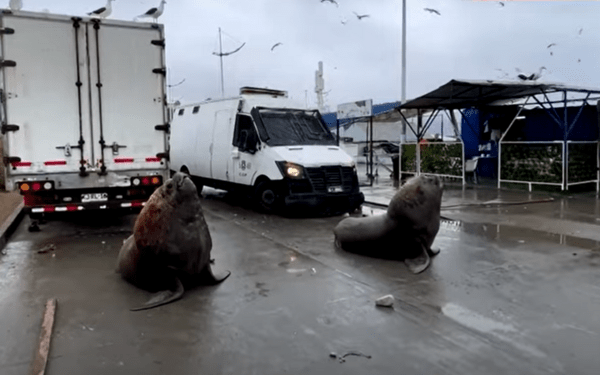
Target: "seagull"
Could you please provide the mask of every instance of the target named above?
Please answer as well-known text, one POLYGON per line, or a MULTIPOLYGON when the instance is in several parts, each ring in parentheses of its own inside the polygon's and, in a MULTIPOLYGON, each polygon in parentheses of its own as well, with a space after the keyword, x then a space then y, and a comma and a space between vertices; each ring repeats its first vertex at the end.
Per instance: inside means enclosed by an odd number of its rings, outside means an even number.
POLYGON ((500 6, 503 7, 506 5, 502 2, 499 2, 500 6))
POLYGON ((347 21, 348 23, 347 19, 343 19, 340 21, 342 25, 346 25, 347 21))
POLYGON ((371 16, 368 14, 360 15, 355 12, 353 12, 357 17, 360 21, 362 18, 369 17, 371 16))
POLYGON ((17 11, 21 10, 22 6, 22 0, 10 0, 9 4, 9 8, 13 11, 17 11))
POLYGON ((556 45, 556 43, 551 43, 546 47, 549 48, 556 45))
POLYGON ((581 35, 583 31, 583 28, 581 28, 578 33, 578 35, 581 35))
POLYGON ((283 45, 281 44, 283 43, 279 42, 275 44, 271 47, 271 51, 275 50, 273 49, 280 45, 283 45))
POLYGON ((96 16, 100 18, 106 18, 112 13, 111 2, 115 0, 107 0, 107 3, 105 7, 102 7, 95 10, 87 14, 91 16, 96 16))
POLYGON ((438 10, 431 8, 424 8, 424 10, 430 12, 430 13, 434 13, 438 15, 442 15, 441 14, 438 10))
POLYGON ((339 7, 339 4, 334 0, 321 0, 321 3, 325 2, 329 2, 336 5, 336 7, 339 7))
POLYGON ((529 81, 534 81, 540 78, 543 70, 547 70, 546 69, 543 65, 538 72, 539 73, 534 73, 528 76, 522 73, 518 75, 518 78, 524 81, 526 81, 531 80, 529 81))
POLYGON ((165 0, 161 0, 159 7, 154 7, 150 9, 145 13, 136 17, 135 19, 142 18, 153 18, 154 22, 156 22, 159 17, 163 14, 164 10, 164 5, 166 2, 165 0))

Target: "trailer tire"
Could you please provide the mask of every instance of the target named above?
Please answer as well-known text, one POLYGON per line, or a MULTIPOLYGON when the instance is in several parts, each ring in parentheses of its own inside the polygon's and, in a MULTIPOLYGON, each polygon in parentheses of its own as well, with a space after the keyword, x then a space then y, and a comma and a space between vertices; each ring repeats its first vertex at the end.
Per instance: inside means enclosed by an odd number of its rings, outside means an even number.
POLYGON ((255 186, 254 191, 254 200, 256 204, 258 209, 266 213, 272 213, 277 211, 280 207, 281 197, 274 184, 270 181, 261 181, 255 186))

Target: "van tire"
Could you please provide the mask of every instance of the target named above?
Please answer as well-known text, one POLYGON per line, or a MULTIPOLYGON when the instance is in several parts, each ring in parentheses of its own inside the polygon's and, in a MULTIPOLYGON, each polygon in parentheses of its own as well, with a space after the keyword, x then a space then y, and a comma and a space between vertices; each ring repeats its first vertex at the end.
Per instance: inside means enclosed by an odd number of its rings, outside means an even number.
POLYGON ((255 186, 254 193, 254 200, 259 210, 266 213, 271 213, 276 212, 280 208, 280 204, 281 198, 275 186, 272 182, 268 181, 261 181, 255 186))

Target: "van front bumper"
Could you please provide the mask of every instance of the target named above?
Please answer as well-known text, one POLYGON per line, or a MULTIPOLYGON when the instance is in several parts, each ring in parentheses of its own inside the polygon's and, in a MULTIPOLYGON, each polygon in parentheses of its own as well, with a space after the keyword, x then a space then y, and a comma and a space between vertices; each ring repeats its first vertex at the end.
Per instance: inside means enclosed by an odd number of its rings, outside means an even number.
POLYGON ((297 194, 289 195, 284 198, 284 203, 286 208, 309 209, 320 209, 324 211, 335 212, 351 212, 357 209, 364 201, 364 195, 361 191, 357 193, 345 194, 344 193, 334 194, 297 194))

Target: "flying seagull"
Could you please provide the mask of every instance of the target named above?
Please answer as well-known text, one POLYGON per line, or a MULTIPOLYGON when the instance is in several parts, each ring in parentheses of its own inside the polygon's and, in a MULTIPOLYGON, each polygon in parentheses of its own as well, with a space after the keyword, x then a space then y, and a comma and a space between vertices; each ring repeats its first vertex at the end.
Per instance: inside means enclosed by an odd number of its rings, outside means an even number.
POLYGON ((546 47, 549 48, 556 45, 556 43, 551 43, 546 47))
POLYGON ((441 14, 438 10, 431 8, 424 8, 424 10, 430 12, 430 13, 434 13, 438 15, 442 15, 441 14))
POLYGON ((281 44, 283 43, 279 42, 275 44, 271 47, 271 51, 275 50, 273 49, 280 45, 283 45, 281 44))
POLYGON ((159 17, 163 14, 164 10, 164 4, 166 4, 166 0, 161 0, 159 7, 154 7, 150 9, 145 13, 136 17, 135 19, 144 18, 152 18, 155 23, 159 17))
POLYGON ((543 65, 538 72, 539 73, 534 73, 530 75, 526 75, 522 73, 518 75, 518 78, 524 81, 534 81, 540 78, 543 70, 547 70, 546 69, 543 65))
POLYGON ((370 15, 368 14, 360 15, 355 12, 353 12, 356 16, 359 19, 357 20, 361 20, 361 19, 366 17, 370 17, 370 15))
POLYGON ((329 2, 336 5, 336 7, 339 7, 339 4, 334 0, 321 0, 321 3, 325 2, 329 2))
POLYGON ((499 5, 502 7, 506 6, 505 5, 503 2, 499 2, 499 5))
POLYGON ((102 7, 95 10, 87 14, 91 16, 95 16, 101 18, 106 18, 112 13, 111 2, 115 0, 107 0, 107 3, 105 7, 102 7))
POLYGON ((583 28, 581 28, 578 33, 578 35, 581 35, 583 31, 583 28))
POLYGON ((17 11, 21 10, 22 6, 22 0, 10 0, 9 4, 9 8, 13 11, 17 11))

